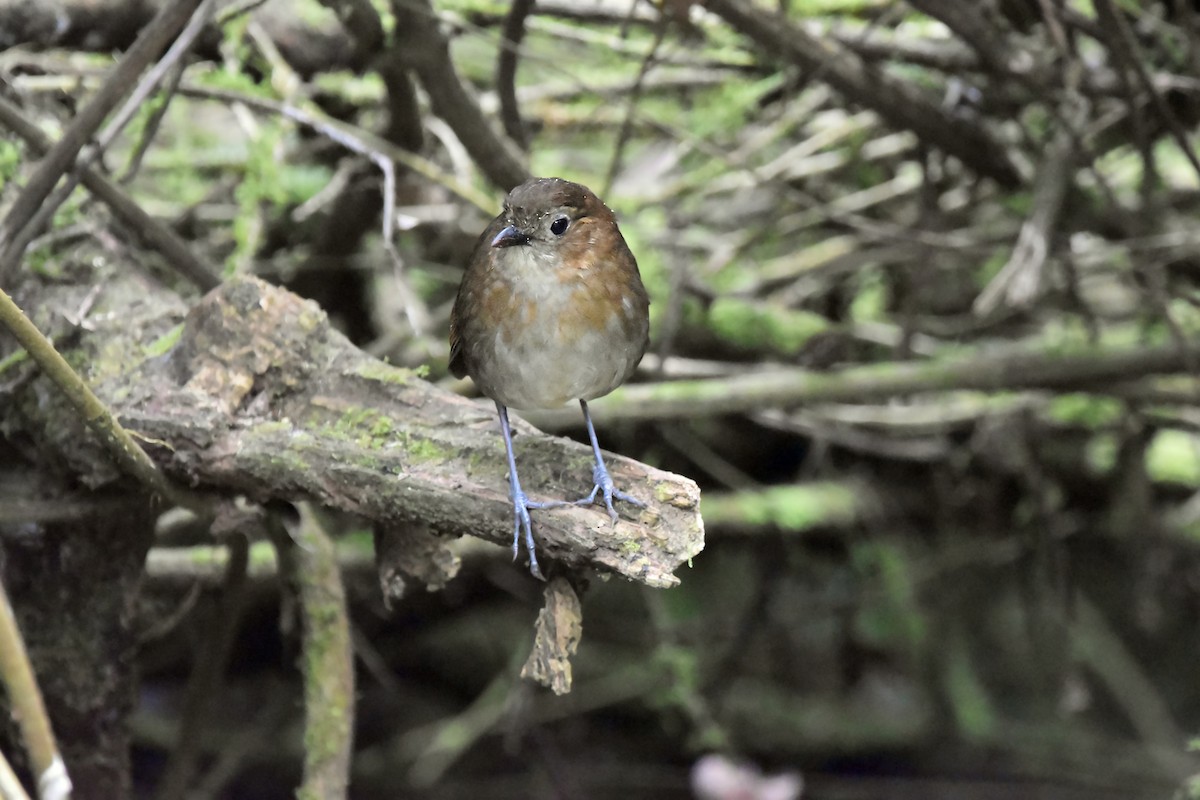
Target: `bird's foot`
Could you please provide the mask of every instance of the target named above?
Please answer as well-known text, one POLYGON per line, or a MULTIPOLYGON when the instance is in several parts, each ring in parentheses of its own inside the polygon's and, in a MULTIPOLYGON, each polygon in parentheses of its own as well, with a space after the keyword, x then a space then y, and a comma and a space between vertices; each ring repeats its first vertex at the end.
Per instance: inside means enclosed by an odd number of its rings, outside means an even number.
POLYGON ((601 463, 594 465, 593 474, 594 485, 589 495, 574 501, 574 505, 591 505, 596 499, 598 495, 602 496, 609 515, 614 525, 620 517, 614 507, 614 499, 622 500, 639 508, 646 508, 646 503, 616 488, 607 470, 601 463))
POLYGON ((546 580, 541 570, 536 556, 534 539, 532 533, 529 510, 549 508, 566 505, 563 501, 539 502, 529 501, 523 491, 519 491, 513 496, 514 530, 512 548, 514 562, 519 559, 521 542, 523 537, 529 556, 529 566, 531 574, 539 580, 546 580))

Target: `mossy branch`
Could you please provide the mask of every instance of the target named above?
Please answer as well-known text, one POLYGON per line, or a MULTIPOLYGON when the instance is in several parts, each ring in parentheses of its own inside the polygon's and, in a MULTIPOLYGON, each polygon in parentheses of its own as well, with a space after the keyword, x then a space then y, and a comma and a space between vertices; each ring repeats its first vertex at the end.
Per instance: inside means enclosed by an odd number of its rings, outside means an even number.
MULTIPOLYGON (((885 363, 827 372, 798 369, 780 369, 728 377, 625 386, 589 405, 595 419, 607 421, 665 419, 743 413, 762 409, 832 402, 862 402, 919 393, 965 390, 1006 391, 1037 389, 1116 392, 1139 378, 1185 371, 1192 359, 1200 357, 1200 343, 1183 347, 1171 345, 1118 349, 1112 347, 1090 346, 1061 350, 1010 350, 1004 354, 941 358, 918 362, 885 363)), ((553 429, 572 423, 569 414, 557 410, 528 415, 539 425, 553 429)))
POLYGON ((335 800, 346 797, 353 740, 354 698, 354 668, 347 603, 334 543, 324 531, 310 509, 302 504, 300 523, 290 530, 291 538, 280 532, 274 536, 281 565, 296 590, 303 624, 303 645, 302 666, 305 700, 304 777, 296 796, 300 800, 335 800))
MULTIPOLYGON (((332 328, 317 305, 256 279, 240 278, 218 288, 193 307, 165 348, 161 332, 179 324, 179 299, 126 275, 112 276, 92 315, 107 320, 80 332, 77 356, 91 364, 97 395, 109 401, 127 426, 145 436, 151 455, 170 476, 189 485, 244 494, 256 500, 311 500, 386 525, 424 524, 439 535, 474 535, 500 543, 511 542, 511 504, 507 495, 504 452, 490 408, 432 386, 411 371, 393 368, 363 353, 332 328)), ((542 554, 569 567, 594 567, 654 586, 671 586, 679 581, 672 573, 704 546, 698 489, 693 481, 617 456, 608 456, 611 473, 622 488, 648 502, 648 508, 613 525, 601 509, 572 506, 536 513, 533 530, 542 554)), ((587 445, 541 434, 514 418, 522 477, 535 499, 579 496, 590 486, 592 457, 587 445)), ((87 462, 86 437, 64 435, 52 409, 21 400, 39 391, 35 382, 21 389, 0 415, 27 415, 11 421, 26 431, 59 431, 38 440, 35 455, 47 469, 87 462)), ((47 308, 72 307, 70 287, 47 286, 24 300, 47 308)))

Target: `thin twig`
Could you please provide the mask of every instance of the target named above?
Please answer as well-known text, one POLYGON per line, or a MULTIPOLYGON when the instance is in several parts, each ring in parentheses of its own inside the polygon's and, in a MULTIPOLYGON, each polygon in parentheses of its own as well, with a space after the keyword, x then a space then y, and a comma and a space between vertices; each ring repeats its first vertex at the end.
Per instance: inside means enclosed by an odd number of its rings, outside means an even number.
POLYGON ((0 800, 31 800, 4 754, 0 750, 0 800))
MULTIPOLYGON (((1041 296, 1046 282, 1046 267, 1058 230, 1060 216, 1075 175, 1077 158, 1076 141, 1069 128, 1064 128, 1057 133, 1039 170, 1030 214, 1022 226, 1009 260, 973 303, 975 313, 986 317, 1003 303, 1018 308, 1026 307, 1041 296)), ((1086 101, 1078 95, 1077 111, 1065 111, 1062 117, 1075 121, 1082 119, 1086 110, 1086 101)))
POLYGON ((526 31, 526 20, 534 6, 536 0, 514 0, 504 21, 496 68, 496 91, 499 103, 501 121, 508 136, 523 150, 528 150, 529 144, 528 132, 522 118, 516 92, 516 75, 521 51, 520 46, 526 31))
POLYGON ((370 158, 378 164, 378 158, 385 158, 401 164, 476 206, 490 215, 495 213, 496 203, 494 199, 448 175, 432 161, 407 151, 368 131, 333 118, 310 106, 300 106, 264 98, 255 97, 234 91, 192 86, 185 83, 182 91, 185 95, 231 103, 243 103, 247 108, 260 112, 280 115, 306 126, 353 152, 370 158))
POLYGON ((97 136, 94 146, 81 157, 82 166, 90 166, 107 149, 140 109, 152 93, 176 65, 180 63, 204 28, 216 0, 202 0, 184 28, 162 57, 140 80, 134 90, 97 136))
POLYGON ((1197 174, 1200 175, 1200 162, 1189 140, 1188 133, 1184 130, 1177 117, 1155 86, 1144 66, 1139 54, 1136 40, 1123 15, 1114 6, 1111 0, 1097 0, 1095 5, 1097 13, 1103 26, 1115 33, 1114 53, 1136 76, 1143 90, 1149 97, 1172 137, 1197 174))
MULTIPOLYGON (((92 168, 82 169, 82 181, 85 187, 110 208, 114 215, 135 236, 144 241, 146 245, 160 253, 168 264, 200 289, 207 291, 219 284, 218 270, 194 252, 194 248, 157 220, 150 216, 115 183, 92 168)), ((38 154, 47 154, 54 146, 37 125, 27 119, 20 109, 0 96, 0 125, 14 132, 38 154)))
POLYGON ((639 71, 629 93, 624 117, 618 134, 600 196, 605 197, 610 195, 613 184, 620 169, 625 148, 633 132, 633 123, 645 80, 656 61, 657 53, 665 38, 669 23, 668 17, 664 14, 660 18, 655 32, 655 36, 639 67, 639 71))
POLYGON ((506 191, 530 178, 528 166, 512 142, 494 130, 492 125, 482 112, 477 101, 462 80, 450 56, 448 39, 440 28, 440 21, 428 0, 393 0, 393 9, 396 16, 395 47, 406 65, 416 74, 428 97, 432 112, 450 126, 466 148, 481 171, 494 185, 506 191))
POLYGON ((369 63, 371 59, 378 55, 386 40, 386 34, 378 12, 369 0, 320 0, 321 4, 335 12, 354 44, 356 62, 364 65, 369 63))
POLYGON ((29 223, 62 176, 68 172, 82 149, 114 107, 130 90, 135 78, 177 34, 203 0, 180 0, 165 5, 152 22, 145 27, 100 89, 78 113, 62 137, 40 163, 0 225, 0 250, 5 254, 0 261, 0 286, 6 282, 20 255, 10 253, 12 242, 29 223))
MULTIPOLYGON (((228 572, 230 549, 220 545, 205 544, 176 547, 153 547, 147 555, 145 569, 146 579, 153 582, 190 586, 197 585, 208 587, 220 586, 228 572)), ((336 544, 338 562, 343 573, 352 572, 356 573, 371 572, 375 569, 375 551, 370 541, 351 537, 340 537, 336 544)), ((269 542, 257 542, 250 546, 247 579, 254 581, 276 580, 278 576, 278 564, 275 551, 269 542)), ((462 539, 455 543, 461 547, 462 539)))
POLYGON ((72 786, 56 743, 40 690, 21 635, 11 603, 4 585, 0 581, 0 676, 27 749, 32 770, 38 782, 38 793, 41 800, 56 800, 69 797, 72 786))
POLYGON ((151 116, 144 127, 137 143, 129 158, 125 169, 119 179, 119 183, 126 184, 132 181, 139 171, 142 162, 160 128, 170 106, 170 102, 176 93, 186 67, 184 62, 178 61, 168 75, 161 100, 152 111, 151 116))
POLYGON ((821 78, 853 101, 872 108, 893 125, 913 131, 926 143, 958 158, 972 169, 1007 187, 1018 185, 1020 178, 1004 147, 983 127, 951 113, 933 102, 914 86, 873 68, 848 50, 835 43, 817 39, 786 19, 770 15, 744 0, 704 0, 703 6, 722 18, 733 28, 772 54, 786 59, 807 70, 819 72, 821 78))

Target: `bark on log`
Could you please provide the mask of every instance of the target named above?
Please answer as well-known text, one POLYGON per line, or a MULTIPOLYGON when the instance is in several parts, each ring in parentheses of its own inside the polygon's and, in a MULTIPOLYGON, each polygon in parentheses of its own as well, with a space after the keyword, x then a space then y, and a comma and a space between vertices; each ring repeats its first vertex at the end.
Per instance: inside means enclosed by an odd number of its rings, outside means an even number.
MULTIPOLYGON (((63 332, 62 321, 80 307, 86 286, 28 286, 18 299, 44 330, 58 328, 57 341, 72 344, 68 359, 88 367, 92 387, 132 432, 142 436, 151 455, 174 478, 197 488, 244 494, 255 500, 308 499, 388 526, 420 521, 442 536, 469 534, 507 544, 511 542, 512 522, 503 451, 491 403, 476 402, 439 389, 408 370, 391 367, 363 353, 332 328, 319 306, 257 279, 240 278, 216 288, 186 312, 177 296, 132 275, 112 275, 106 280, 85 325, 63 332)), ((568 507, 534 512, 534 530, 541 552, 572 568, 591 566, 660 588, 679 582, 672 572, 703 548, 703 527, 695 482, 610 454, 609 467, 618 486, 649 503, 645 511, 623 506, 621 520, 614 527, 601 507, 568 507)), ((39 376, 20 383, 11 402, 0 404, 0 431, 20 440, 30 461, 69 470, 95 487, 118 478, 81 423, 67 415, 39 376)), ((591 487, 591 449, 572 440, 540 434, 525 422, 515 421, 516 449, 523 483, 534 499, 574 498, 591 487)))

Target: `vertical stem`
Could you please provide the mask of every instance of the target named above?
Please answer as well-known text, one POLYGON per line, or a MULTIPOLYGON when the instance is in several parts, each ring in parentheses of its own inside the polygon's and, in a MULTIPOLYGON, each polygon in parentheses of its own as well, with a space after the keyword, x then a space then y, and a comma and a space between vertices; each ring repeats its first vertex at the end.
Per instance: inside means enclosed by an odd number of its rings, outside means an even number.
POLYGON ((0 675, 27 748, 32 769, 38 781, 39 795, 44 798, 69 796, 71 785, 55 741, 40 689, 38 685, 6 590, 0 581, 0 675))
POLYGON ((354 703, 354 665, 347 605, 334 545, 308 507, 300 505, 301 523, 290 530, 291 538, 281 533, 274 535, 280 564, 297 590, 304 632, 302 663, 305 702, 304 777, 297 794, 298 800, 343 800, 347 795, 353 740, 354 703))

